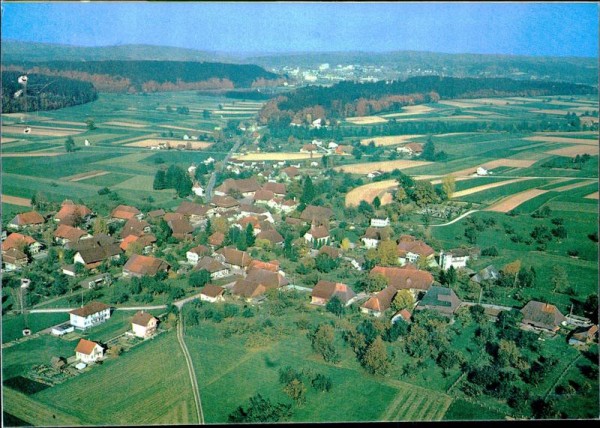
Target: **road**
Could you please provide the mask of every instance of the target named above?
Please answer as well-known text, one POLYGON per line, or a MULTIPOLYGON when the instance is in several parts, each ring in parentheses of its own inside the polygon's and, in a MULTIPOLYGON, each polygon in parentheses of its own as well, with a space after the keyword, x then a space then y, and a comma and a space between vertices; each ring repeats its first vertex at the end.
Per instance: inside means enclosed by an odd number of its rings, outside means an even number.
MULTIPOLYGON (((207 203, 211 201, 212 197, 212 191, 216 181, 217 173, 222 172, 215 169, 211 175, 210 179, 205 192, 206 197, 205 198, 207 203)), ((237 151, 243 142, 243 139, 240 138, 234 145, 223 160, 220 170, 224 168, 232 155, 237 151)))
POLYGON ((193 367, 193 363, 183 337, 183 331, 184 321, 183 314, 180 314, 180 316, 177 327, 177 338, 184 356, 185 357, 195 402, 197 412, 198 422, 200 424, 204 424, 204 419, 201 400, 195 372, 193 367))

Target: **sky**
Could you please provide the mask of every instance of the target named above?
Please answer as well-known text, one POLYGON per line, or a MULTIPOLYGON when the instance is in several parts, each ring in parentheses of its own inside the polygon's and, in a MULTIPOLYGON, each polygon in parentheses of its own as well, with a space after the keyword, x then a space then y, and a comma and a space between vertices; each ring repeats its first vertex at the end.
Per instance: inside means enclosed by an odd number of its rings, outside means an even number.
POLYGON ((413 3, 391 2, 372 3, 320 2, 293 3, 277 2, 43 2, 2 2, 2 38, 6 39, 86 46, 105 46, 135 44, 182 47, 214 52, 231 53, 364 51, 377 52, 405 50, 456 53, 504 54, 513 55, 598 57, 598 2, 537 3, 501 2, 496 3, 458 2, 413 3))

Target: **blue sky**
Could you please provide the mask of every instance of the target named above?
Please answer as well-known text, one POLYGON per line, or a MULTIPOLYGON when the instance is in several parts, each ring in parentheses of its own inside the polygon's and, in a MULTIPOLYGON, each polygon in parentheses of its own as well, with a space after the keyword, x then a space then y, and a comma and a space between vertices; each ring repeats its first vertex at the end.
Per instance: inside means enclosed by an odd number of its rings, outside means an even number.
POLYGON ((455 53, 485 53, 517 55, 598 57, 598 3, 580 3, 326 3, 322 2, 304 3, 266 2, 262 3, 130 2, 98 3, 92 2, 36 3, 2 3, 2 38, 84 46, 103 46, 129 44, 143 44, 184 47, 202 50, 233 53, 335 51, 376 51, 410 50, 455 53))

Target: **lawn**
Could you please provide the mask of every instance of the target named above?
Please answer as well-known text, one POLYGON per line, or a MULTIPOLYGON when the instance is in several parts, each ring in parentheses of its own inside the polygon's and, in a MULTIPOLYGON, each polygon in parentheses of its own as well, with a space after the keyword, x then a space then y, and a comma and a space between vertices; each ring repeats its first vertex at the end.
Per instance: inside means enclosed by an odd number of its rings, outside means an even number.
POLYGON ((2 344, 22 337, 22 331, 26 326, 34 333, 45 329, 69 320, 69 315, 64 313, 32 313, 27 315, 27 323, 24 315, 16 315, 6 314, 2 316, 2 344))
POLYGON ((505 420, 505 416, 499 412, 489 408, 481 406, 474 402, 463 399, 455 399, 450 406, 443 418, 444 421, 461 421, 484 420, 505 420))
POLYGON ((36 394, 35 399, 41 403, 85 419, 93 424, 112 425, 145 425, 158 424, 197 423, 194 413, 193 399, 184 358, 177 342, 175 332, 171 331, 140 345, 114 359, 105 361, 102 366, 94 367, 87 373, 36 394))

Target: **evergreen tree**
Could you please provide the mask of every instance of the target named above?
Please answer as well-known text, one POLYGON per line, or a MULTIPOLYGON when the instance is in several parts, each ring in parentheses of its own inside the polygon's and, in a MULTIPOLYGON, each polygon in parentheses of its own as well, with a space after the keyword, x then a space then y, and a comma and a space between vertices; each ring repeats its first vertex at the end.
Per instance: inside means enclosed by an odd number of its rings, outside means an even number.
POLYGON ((164 170, 158 170, 155 175, 154 181, 153 184, 153 189, 156 190, 161 190, 166 188, 166 175, 164 170))
POLYGON ((255 243, 254 226, 250 223, 248 223, 245 233, 245 238, 247 246, 248 247, 252 247, 255 243))
POLYGON ((316 195, 314 186, 310 177, 308 175, 304 181, 303 189, 301 199, 300 197, 300 202, 306 204, 310 204, 315 197, 316 195))
POLYGON ((428 161, 435 161, 435 147, 431 137, 428 137, 427 141, 423 147, 423 150, 421 155, 421 159, 428 161))

